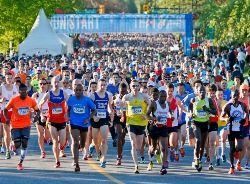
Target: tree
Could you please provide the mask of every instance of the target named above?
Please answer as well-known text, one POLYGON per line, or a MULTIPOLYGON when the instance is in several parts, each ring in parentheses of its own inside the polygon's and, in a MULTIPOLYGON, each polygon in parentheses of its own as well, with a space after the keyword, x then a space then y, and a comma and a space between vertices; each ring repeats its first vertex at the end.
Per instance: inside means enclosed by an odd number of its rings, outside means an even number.
POLYGON ((80 6, 83 10, 83 0, 70 0, 70 4, 68 0, 17 0, 19 1, 13 0, 0 0, 0 10, 1 14, 0 19, 1 24, 0 27, 0 51, 8 51, 9 41, 13 41, 14 47, 16 50, 18 45, 24 40, 32 26, 39 12, 40 8, 44 8, 46 14, 48 18, 55 13, 56 8, 60 8, 66 13, 74 13, 77 8, 78 10, 80 6))

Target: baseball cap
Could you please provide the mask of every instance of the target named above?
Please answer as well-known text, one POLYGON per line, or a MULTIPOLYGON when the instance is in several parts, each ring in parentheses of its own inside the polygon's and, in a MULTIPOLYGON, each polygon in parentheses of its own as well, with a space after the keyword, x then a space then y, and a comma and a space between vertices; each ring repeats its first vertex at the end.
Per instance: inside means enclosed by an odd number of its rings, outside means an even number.
POLYGON ((98 76, 98 74, 99 73, 95 72, 94 71, 93 76, 98 76))
POLYGON ((224 63, 222 62, 219 63, 220 66, 224 66, 224 63))
POLYGON ((239 68, 239 66, 240 65, 236 64, 232 67, 237 68, 239 68))
POLYGON ((248 90, 249 88, 247 84, 243 83, 240 87, 241 90, 248 90))
POLYGON ((151 86, 154 87, 155 85, 156 84, 152 81, 148 81, 147 86, 147 87, 151 86))
POLYGON ((42 68, 41 67, 37 67, 36 70, 38 71, 42 71, 42 68))
POLYGON ((151 72, 150 75, 150 77, 156 76, 156 73, 155 72, 151 72))

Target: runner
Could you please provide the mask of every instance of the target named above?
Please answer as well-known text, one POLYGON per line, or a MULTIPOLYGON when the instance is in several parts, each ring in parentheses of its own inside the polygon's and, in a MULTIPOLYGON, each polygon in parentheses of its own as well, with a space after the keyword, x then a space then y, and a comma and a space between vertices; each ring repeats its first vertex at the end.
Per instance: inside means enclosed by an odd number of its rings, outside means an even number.
POLYGON ((226 104, 226 105, 223 109, 221 116, 222 121, 223 120, 228 121, 228 126, 229 132, 228 139, 230 147, 230 163, 231 165, 228 173, 230 174, 234 174, 235 170, 234 163, 234 157, 239 157, 239 152, 242 151, 243 147, 243 143, 244 135, 243 137, 242 127, 246 122, 246 118, 247 118, 249 114, 247 108, 247 107, 244 103, 240 102, 239 101, 239 97, 240 95, 238 90, 236 89, 233 95, 232 100, 230 103, 226 104), (224 118, 227 114, 229 118, 224 118), (235 145, 235 141, 237 141, 237 146, 235 145))
POLYGON ((111 116, 113 112, 109 113, 108 112, 108 108, 112 109, 112 96, 107 93, 106 90, 107 83, 106 83, 105 79, 100 79, 98 83, 98 90, 91 95, 91 98, 94 102, 96 106, 97 112, 95 116, 91 119, 92 132, 92 136, 95 144, 96 153, 98 154, 97 159, 97 160, 101 162, 101 167, 105 168, 106 166, 106 159, 108 148, 107 141, 109 130, 109 126, 113 126, 113 120, 111 116), (101 143, 100 140, 100 135, 101 137, 101 143), (100 151, 100 147, 101 145, 101 149, 100 151))
MULTIPOLYGON (((139 85, 138 81, 133 79, 130 84, 131 92, 123 97, 121 107, 121 114, 123 114, 123 109, 126 104, 127 109, 126 110, 126 120, 128 132, 132 148, 131 147, 131 152, 135 167, 134 173, 137 174, 139 173, 138 162, 137 154, 137 150, 140 150, 142 145, 145 128, 148 122, 147 119, 146 115, 147 107, 150 103, 149 99, 141 93, 139 91, 139 85)), ((124 123, 125 119, 124 114, 120 121, 124 123)))
POLYGON ((6 120, 6 126, 11 126, 11 131, 12 139, 14 142, 15 148, 18 149, 21 147, 20 161, 16 168, 19 170, 23 170, 24 168, 22 164, 24 160, 27 153, 28 141, 30 137, 31 121, 31 115, 32 111, 30 110, 34 109, 36 112, 35 120, 40 117, 39 116, 39 110, 35 101, 35 100, 27 96, 27 88, 28 87, 23 84, 21 84, 19 88, 19 96, 18 96, 11 98, 7 105, 5 106, 4 111, 4 116, 6 120), (11 119, 9 119, 8 112, 11 108, 12 110, 12 114, 11 119))
MULTIPOLYGON (((120 108, 122 101, 123 96, 127 93, 127 86, 125 83, 121 83, 119 87, 119 94, 118 94, 113 97, 114 115, 115 113, 114 120, 114 126, 115 126, 118 138, 117 141, 117 161, 116 165, 121 165, 122 154, 123 152, 123 147, 125 143, 125 138, 127 130, 126 129, 126 117, 124 121, 125 122, 120 122, 121 116, 121 112, 120 108)), ((125 106, 123 111, 126 112, 126 108, 125 106)))
MULTIPOLYGON (((36 125, 37 130, 38 134, 38 142, 41 152, 41 158, 45 158, 46 156, 45 150, 44 147, 44 140, 46 140, 46 143, 50 138, 50 134, 48 128, 46 127, 46 123, 48 112, 48 102, 46 101, 43 105, 41 111, 40 110, 41 116, 42 116, 46 118, 44 122, 43 120, 42 122, 41 117, 37 120, 36 125)), ((36 103, 39 104, 42 98, 46 95, 47 89, 47 81, 48 80, 40 78, 42 79, 39 79, 39 92, 37 92, 32 95, 32 98, 35 99, 36 103)))
MULTIPOLYGON (((208 143, 207 145, 209 149, 207 150, 209 150, 207 158, 210 162, 209 168, 207 169, 212 170, 214 170, 213 161, 214 161, 215 149, 215 144, 218 128, 218 115, 209 114, 209 118, 208 143)), ((218 104, 216 100, 216 96, 217 86, 214 84, 209 84, 207 87, 207 96, 212 99, 213 103, 217 113, 219 112, 218 104)))
POLYGON ((72 152, 74 160, 75 168, 75 172, 79 172, 80 171, 79 162, 79 144, 82 149, 85 147, 85 144, 87 136, 88 128, 90 125, 90 120, 96 113, 95 105, 89 97, 83 96, 83 87, 81 84, 77 84, 77 85, 74 89, 74 96, 70 96, 67 102, 68 104, 68 114, 70 122, 70 132, 72 140, 72 152))
POLYGON ((208 134, 209 114, 209 113, 215 115, 217 114, 216 109, 213 102, 211 98, 209 98, 205 97, 206 92, 204 86, 200 86, 199 88, 198 86, 197 92, 198 96, 194 98, 191 99, 190 108, 190 117, 193 117, 193 124, 192 124, 195 136, 196 141, 195 144, 195 157, 196 155, 195 167, 199 173, 202 169, 202 157, 204 150, 208 134))
MULTIPOLYGON (((60 88, 60 77, 58 76, 54 76, 51 81, 52 85, 52 90, 46 93, 46 94, 42 99, 39 104, 39 109, 43 110, 42 109, 43 104, 48 101, 48 114, 47 121, 49 128, 50 133, 52 137, 53 143, 53 150, 54 156, 56 161, 55 168, 59 168, 60 166, 59 153, 59 148, 61 151, 65 149, 66 139, 66 132, 65 128, 66 128, 67 115, 66 110, 67 112, 66 100, 68 99, 68 95, 61 89, 60 88)), ((46 121, 44 116, 41 116, 41 121, 46 121)))
POLYGON ((148 119, 153 121, 153 123, 149 125, 149 134, 151 138, 151 144, 150 148, 148 152, 149 154, 149 158, 150 162, 148 167, 148 171, 152 171, 153 165, 152 159, 154 155, 157 145, 157 141, 159 141, 160 149, 160 155, 162 166, 162 167, 159 173, 161 175, 163 175, 167 173, 165 162, 167 160, 166 153, 166 146, 168 143, 168 129, 166 125, 167 125, 167 118, 171 115, 169 107, 168 102, 166 102, 166 93, 164 90, 159 92, 159 100, 155 101, 152 102, 147 113, 147 115, 148 119))
MULTIPOLYGON (((0 96, 2 97, 0 100, 0 101, 2 104, 2 109, 4 109, 6 105, 9 101, 12 98, 17 96, 18 94, 18 88, 17 86, 13 84, 13 77, 11 73, 8 73, 4 76, 6 76, 6 84, 2 85, 0 88, 0 96)), ((5 117, 3 114, 3 110, 2 113, 1 121, 3 125, 4 135, 4 141, 6 148, 6 159, 10 159, 11 158, 10 149, 11 140, 10 131, 10 126, 7 126, 5 123, 5 117)), ((8 112, 8 117, 10 120, 12 113, 12 109, 10 108, 8 112)))

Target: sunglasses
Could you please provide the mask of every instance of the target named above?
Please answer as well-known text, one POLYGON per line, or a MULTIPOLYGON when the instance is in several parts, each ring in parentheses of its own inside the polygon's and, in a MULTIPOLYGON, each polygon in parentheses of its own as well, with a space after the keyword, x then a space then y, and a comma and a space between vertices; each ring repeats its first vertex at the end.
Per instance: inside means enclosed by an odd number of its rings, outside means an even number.
POLYGON ((132 88, 139 87, 139 85, 132 85, 132 88))
POLYGON ((63 82, 63 84, 68 84, 68 82, 63 82))
POLYGON ((70 75, 66 75, 64 76, 68 76, 70 75))
POLYGON ((48 83, 38 83, 41 85, 46 85, 48 83))

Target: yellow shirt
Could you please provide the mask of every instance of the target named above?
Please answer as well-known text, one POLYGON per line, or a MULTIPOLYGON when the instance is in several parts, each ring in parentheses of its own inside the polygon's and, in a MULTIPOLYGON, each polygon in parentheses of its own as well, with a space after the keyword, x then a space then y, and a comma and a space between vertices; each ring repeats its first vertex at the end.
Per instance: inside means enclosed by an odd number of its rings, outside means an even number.
MULTIPOLYGON (((218 127, 226 126, 227 122, 225 121, 221 121, 219 117, 218 123, 218 127)), ((221 104, 222 110, 223 108, 227 103, 227 101, 223 100, 221 103, 221 104)))
POLYGON ((141 94, 141 98, 137 99, 134 99, 130 97, 132 99, 130 100, 129 100, 126 107, 127 107, 126 116, 126 123, 130 125, 145 126, 147 125, 148 121, 149 120, 142 120, 142 116, 145 116, 147 112, 147 105, 144 101, 144 99, 142 95, 141 94))
POLYGON ((206 99, 200 100, 196 97, 195 100, 193 107, 194 116, 194 120, 198 122, 207 122, 209 120, 209 116, 208 112, 207 112, 202 108, 204 105, 208 107, 209 109, 209 103, 208 99, 204 98, 206 99))

